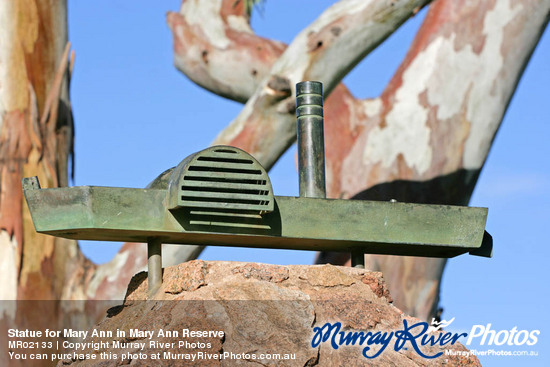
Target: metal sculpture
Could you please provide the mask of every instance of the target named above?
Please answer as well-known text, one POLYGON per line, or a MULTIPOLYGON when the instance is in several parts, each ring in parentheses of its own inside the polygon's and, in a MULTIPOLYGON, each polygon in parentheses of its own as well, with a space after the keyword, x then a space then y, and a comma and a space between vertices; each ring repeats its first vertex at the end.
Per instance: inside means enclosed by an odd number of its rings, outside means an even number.
POLYGON ((492 253, 492 239, 484 230, 488 209, 442 205, 413 204, 390 202, 326 199, 323 132, 323 109, 322 84, 318 82, 303 82, 296 85, 300 197, 274 196, 269 176, 260 163, 249 154, 235 147, 214 146, 187 157, 177 167, 162 174, 146 189, 87 186, 64 188, 41 189, 37 177, 23 179, 23 189, 37 232, 73 239, 111 241, 147 242, 149 291, 154 293, 162 281, 161 244, 198 244, 203 245, 352 252, 352 265, 364 268, 364 253, 437 257, 452 257, 466 253, 489 257, 492 253))

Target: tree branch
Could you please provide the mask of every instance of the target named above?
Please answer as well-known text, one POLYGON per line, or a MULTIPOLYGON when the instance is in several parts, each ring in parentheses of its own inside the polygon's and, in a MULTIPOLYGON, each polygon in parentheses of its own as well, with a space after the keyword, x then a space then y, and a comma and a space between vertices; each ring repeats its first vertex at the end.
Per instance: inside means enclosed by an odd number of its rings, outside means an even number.
MULTIPOLYGON (((343 197, 384 200, 395 199, 399 201, 467 205, 480 172, 512 95, 534 48, 547 24, 550 7, 550 1, 483 1, 472 3, 466 1, 440 0, 432 5, 404 61, 379 99, 372 101, 356 102, 350 116, 354 116, 341 131, 362 124, 361 132, 353 138, 348 137, 345 147, 336 145, 328 138, 327 158, 331 179, 331 192, 341 192, 343 197)), ((397 257, 367 256, 369 268, 382 270, 398 306, 406 311, 425 319, 434 314, 439 294, 439 284, 446 260, 397 257)), ((335 127, 328 120, 328 129, 340 130, 343 126, 335 127)))
MULTIPOLYGON (((325 124, 328 194, 332 197, 385 200, 393 198, 402 201, 453 204, 467 204, 496 132, 523 70, 548 21, 549 1, 498 2, 486 1, 473 3, 441 0, 432 6, 406 58, 382 95, 374 100, 357 100, 352 97, 344 86, 338 86, 325 105, 325 124)), ((262 82, 241 113, 218 137, 214 143, 240 146, 255 155, 265 166, 270 167, 293 141, 295 136, 292 91, 295 81, 317 79, 324 81, 328 92, 358 60, 385 38, 386 27, 368 22, 383 17, 387 10, 347 13, 342 1, 330 9, 299 35, 272 68, 268 78, 262 82), (361 41, 362 48, 349 41, 355 40, 354 31, 368 35, 361 41)), ((382 269, 401 309, 424 318, 434 313, 439 291, 439 284, 445 261, 436 259, 402 258, 371 256, 367 260, 371 269, 382 269)), ((393 31, 402 21, 415 12, 415 8, 402 8, 388 27, 393 31)))
MULTIPOLYGON (((289 47, 273 66, 267 78, 264 79, 239 116, 215 140, 214 144, 229 144, 245 149, 255 156, 266 168, 270 168, 295 140, 294 101, 292 95, 295 82, 308 79, 324 81, 327 96, 351 68, 388 36, 420 7, 430 1, 342 1, 329 8, 313 23, 298 35, 289 47), (334 59, 339 59, 337 64, 333 65, 334 59)), ((182 55, 178 45, 185 37, 181 36, 189 27, 180 21, 178 27, 172 26, 175 35, 176 55, 182 55)), ((220 41, 222 32, 215 32, 219 37, 209 37, 211 43, 216 42, 223 48, 234 44, 220 41)), ((234 63, 241 54, 248 54, 251 50, 245 47, 240 54, 235 54, 235 59, 225 56, 225 60, 234 63)), ((218 30, 222 29, 224 15, 218 15, 214 22, 218 30)), ((192 14, 199 12, 193 7, 187 8, 185 1, 180 12, 193 10, 192 14)), ((200 84, 219 94, 226 95, 222 89, 217 91, 209 84, 200 84)), ((226 67, 224 73, 236 74, 234 70, 226 67)), ((199 56, 195 53, 193 66, 197 64, 199 56)), ((176 60, 185 61, 182 57, 176 56, 176 60)), ((196 52, 192 49, 187 52, 192 55, 196 52)), ((253 58, 252 64, 259 62, 253 58)), ((223 71, 217 70, 218 75, 223 71)), ((224 8, 220 5, 217 9, 224 8)))
POLYGON ((221 96, 245 103, 253 93, 261 79, 267 75, 276 59, 280 56, 286 47, 283 43, 263 38, 254 34, 249 24, 249 16, 246 11, 244 1, 224 0, 203 2, 192 0, 183 2, 179 13, 169 12, 167 16, 167 22, 173 34, 174 40, 174 60, 175 66, 197 84, 221 96))

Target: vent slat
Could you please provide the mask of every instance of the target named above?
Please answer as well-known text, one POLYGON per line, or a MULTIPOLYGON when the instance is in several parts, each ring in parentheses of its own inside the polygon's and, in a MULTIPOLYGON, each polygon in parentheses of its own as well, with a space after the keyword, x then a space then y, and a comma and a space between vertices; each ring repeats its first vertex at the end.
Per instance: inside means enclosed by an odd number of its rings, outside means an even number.
POLYGON ((237 154, 238 156, 239 152, 239 151, 234 148, 227 146, 229 147, 220 147, 222 146, 213 148, 213 151, 217 153, 222 153, 237 154))
POLYGON ((223 172, 201 171, 188 171, 184 179, 184 180, 196 178, 214 178, 223 180, 224 179, 234 179, 241 180, 258 181, 262 181, 262 174, 247 174, 231 172, 223 172))
POLYGON ((225 158, 234 159, 240 159, 243 157, 242 156, 238 154, 230 153, 223 151, 223 152, 210 150, 206 153, 201 155, 203 157, 225 158))
POLYGON ((219 208, 228 209, 235 209, 255 211, 261 212, 266 209, 266 205, 258 205, 238 203, 222 203, 218 202, 198 201, 192 201, 186 200, 182 202, 183 206, 187 207, 196 208, 206 208, 221 209, 219 208))
POLYGON ((235 193, 213 192, 207 192, 193 191, 183 190, 180 194, 184 197, 209 198, 213 198, 232 199, 244 199, 252 201, 269 201, 268 191, 264 194, 254 194, 256 195, 245 193, 235 193))
POLYGON ((198 161, 194 163, 193 163, 192 167, 216 168, 229 169, 244 170, 248 170, 256 168, 252 166, 252 162, 248 163, 242 163, 222 162, 202 161, 198 161))
POLYGON ((209 221, 205 221, 191 220, 190 223, 192 225, 215 226, 225 227, 244 228, 249 229, 254 228, 252 229, 268 230, 272 228, 268 225, 243 223, 233 222, 223 222, 209 221))
POLYGON ((199 190, 203 188, 214 189, 218 188, 224 190, 222 189, 233 190, 269 190, 268 185, 252 184, 239 183, 225 182, 207 181, 193 180, 186 180, 182 189, 188 188, 194 190, 199 190))
MULTIPOLYGON (((201 187, 196 187, 185 185, 181 187, 185 192, 185 190, 193 192, 213 192, 230 194, 233 193, 237 193, 255 195, 269 195, 269 191, 265 190, 268 188, 263 187, 262 189, 250 190, 241 187, 237 189, 231 188, 233 189, 217 187, 213 188, 201 187)), ((241 186, 247 186, 241 184, 241 186)))
POLYGON ((246 175, 261 175, 262 171, 257 169, 241 167, 235 168, 230 168, 221 166, 213 167, 201 166, 197 165, 193 165, 188 168, 188 172, 194 172, 198 171, 205 172, 224 172, 241 174, 246 175))
POLYGON ((197 158, 197 162, 210 162, 225 163, 252 164, 254 163, 251 159, 235 158, 231 157, 231 158, 222 157, 208 156, 201 156, 197 158))
POLYGON ((246 199, 224 198, 218 198, 196 197, 192 197, 182 196, 182 202, 203 202, 216 203, 221 204, 221 207, 223 207, 227 204, 236 204, 257 205, 265 205, 269 202, 260 200, 246 199))

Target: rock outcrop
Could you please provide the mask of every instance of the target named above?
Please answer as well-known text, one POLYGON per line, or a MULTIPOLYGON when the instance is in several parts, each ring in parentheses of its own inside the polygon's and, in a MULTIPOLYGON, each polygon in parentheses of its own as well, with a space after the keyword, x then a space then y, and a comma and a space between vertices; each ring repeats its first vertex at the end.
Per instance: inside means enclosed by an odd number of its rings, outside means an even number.
POLYGON ((94 328, 97 335, 88 337, 85 342, 98 343, 77 352, 83 354, 94 355, 96 359, 79 359, 77 355, 59 362, 59 365, 73 365, 116 366, 120 365, 167 366, 353 366, 366 365, 389 366, 480 366, 476 357, 467 355, 467 349, 458 342, 452 345, 449 333, 439 331, 428 334, 435 343, 426 342, 423 346, 419 337, 413 341, 419 346, 419 353, 410 341, 403 344, 405 333, 398 334, 408 327, 411 335, 418 335, 426 324, 410 327, 421 322, 404 314, 391 304, 392 300, 380 273, 361 269, 328 265, 316 266, 280 266, 254 263, 210 262, 197 260, 164 269, 162 288, 147 300, 147 273, 140 273, 132 279, 123 305, 110 309, 105 319, 94 328), (340 323, 342 333, 335 338, 330 335, 324 339, 320 331, 328 322, 330 327, 340 323), (350 345, 345 345, 345 335, 359 337, 354 344, 349 338, 350 345), (433 359, 425 357, 443 354, 433 359))

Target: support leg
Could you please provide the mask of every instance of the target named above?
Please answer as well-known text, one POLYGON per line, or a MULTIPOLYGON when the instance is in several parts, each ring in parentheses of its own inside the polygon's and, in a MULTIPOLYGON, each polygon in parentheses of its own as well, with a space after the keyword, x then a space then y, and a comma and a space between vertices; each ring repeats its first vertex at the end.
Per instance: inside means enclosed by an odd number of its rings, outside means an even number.
POLYGON ((149 294, 153 294, 161 286, 162 282, 162 244, 158 238, 154 238, 149 240, 147 244, 148 248, 148 288, 149 294))
POLYGON ((361 249, 355 249, 351 251, 351 263, 352 267, 360 268, 363 269, 365 268, 365 264, 364 253, 361 249))

